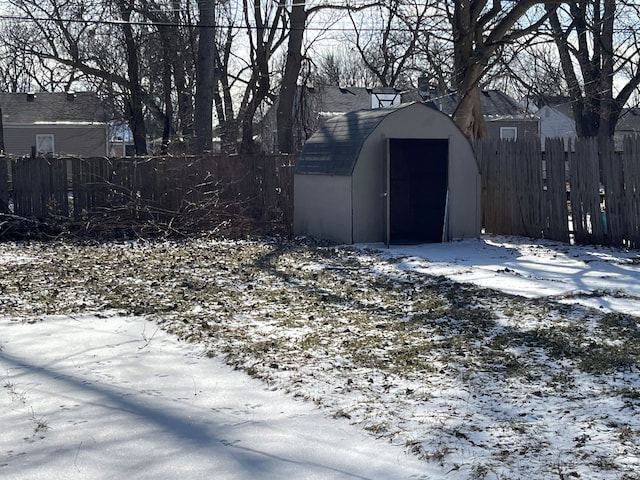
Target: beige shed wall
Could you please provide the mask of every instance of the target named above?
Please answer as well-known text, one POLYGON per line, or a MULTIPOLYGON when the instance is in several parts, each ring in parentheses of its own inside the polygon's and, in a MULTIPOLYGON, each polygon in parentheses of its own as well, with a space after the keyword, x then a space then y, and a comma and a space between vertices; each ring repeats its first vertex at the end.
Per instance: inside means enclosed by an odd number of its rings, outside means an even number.
POLYGON ((353 243, 386 241, 386 174, 387 138, 443 139, 449 139, 449 172, 448 176, 449 192, 448 219, 448 240, 479 237, 481 230, 480 190, 480 174, 471 145, 449 117, 435 110, 431 110, 420 103, 401 109, 387 116, 369 136, 363 146, 353 174, 353 243))
POLYGON ((32 146, 36 146, 36 135, 45 134, 53 134, 55 155, 69 155, 85 157, 107 156, 107 128, 105 124, 85 125, 80 124, 71 126, 50 124, 48 125, 4 125, 5 153, 16 155, 30 155, 32 146))
POLYGON ((294 234, 303 234, 340 243, 353 243, 351 218, 352 214, 351 199, 351 176, 313 175, 295 175, 294 182, 294 196, 295 200, 294 219, 294 234))

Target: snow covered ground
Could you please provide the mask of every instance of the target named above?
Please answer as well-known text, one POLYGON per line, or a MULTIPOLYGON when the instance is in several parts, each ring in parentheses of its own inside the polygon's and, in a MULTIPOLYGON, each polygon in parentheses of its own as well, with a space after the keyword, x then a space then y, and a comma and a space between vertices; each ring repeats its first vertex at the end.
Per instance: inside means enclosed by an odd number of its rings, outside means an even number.
POLYGON ((262 383, 213 359, 205 357, 196 345, 181 343, 142 318, 103 314, 51 317, 31 325, 1 320, 0 378, 5 389, 0 396, 0 476, 5 479, 249 479, 260 478, 349 479, 428 478, 429 467, 405 454, 401 448, 377 441, 344 422, 329 419, 311 405, 288 398, 280 392, 268 391, 262 383))
MULTIPOLYGON (((590 247, 574 246, 552 241, 532 241, 520 237, 486 237, 483 241, 469 241, 424 245, 393 247, 385 251, 392 257, 403 257, 402 268, 411 269, 431 275, 442 275, 460 282, 468 282, 483 287, 532 298, 549 298, 568 303, 577 303, 605 310, 640 315, 640 252, 594 246, 590 247)), ((384 247, 376 246, 381 252, 385 252, 384 247)))
POLYGON ((70 478, 374 478, 378 479, 555 478, 640 479, 640 390, 638 347, 640 336, 640 265, 638 252, 596 247, 581 247, 509 237, 490 237, 480 240, 386 249, 376 245, 319 252, 290 247, 280 255, 272 245, 204 243, 192 248, 178 245, 98 247, 78 252, 71 246, 0 244, 0 478, 70 478), (252 253, 235 265, 222 254, 242 256, 243 248, 252 253), (223 357, 243 370, 233 370, 222 362, 223 357), (180 341, 157 325, 192 342, 180 341))

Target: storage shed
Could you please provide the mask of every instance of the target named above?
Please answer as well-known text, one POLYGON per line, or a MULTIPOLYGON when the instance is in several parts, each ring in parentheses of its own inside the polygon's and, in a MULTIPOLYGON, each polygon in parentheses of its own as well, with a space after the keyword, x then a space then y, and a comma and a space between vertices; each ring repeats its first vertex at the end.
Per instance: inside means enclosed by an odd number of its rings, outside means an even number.
POLYGON ((294 182, 294 233, 344 243, 383 242, 389 244, 400 244, 438 242, 479 236, 481 228, 480 197, 480 172, 471 144, 448 116, 423 103, 410 103, 396 107, 355 111, 329 119, 305 144, 295 169, 294 182))

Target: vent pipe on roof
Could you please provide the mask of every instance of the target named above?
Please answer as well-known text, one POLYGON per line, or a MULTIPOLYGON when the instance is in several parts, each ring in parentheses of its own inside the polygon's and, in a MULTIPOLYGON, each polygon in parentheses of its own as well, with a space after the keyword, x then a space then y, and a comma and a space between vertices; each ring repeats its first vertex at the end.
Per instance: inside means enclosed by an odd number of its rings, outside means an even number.
POLYGON ((26 98, 27 102, 32 102, 34 101, 36 97, 35 93, 31 92, 28 92, 26 98))
POLYGON ((68 101, 74 101, 76 98, 76 93, 72 91, 68 91, 66 95, 67 102, 68 101))

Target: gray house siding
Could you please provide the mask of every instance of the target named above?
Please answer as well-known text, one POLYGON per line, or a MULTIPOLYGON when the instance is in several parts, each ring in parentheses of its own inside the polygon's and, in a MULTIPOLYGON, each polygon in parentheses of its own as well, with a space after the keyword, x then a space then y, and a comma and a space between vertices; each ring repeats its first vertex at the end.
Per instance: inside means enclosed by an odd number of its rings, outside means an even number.
POLYGON ((88 157, 107 156, 107 124, 65 126, 61 125, 6 125, 4 129, 5 153, 16 155, 30 155, 32 147, 36 148, 36 135, 53 135, 54 145, 54 155, 67 155, 88 157))
POLYGON ((108 152, 108 134, 107 117, 101 102, 95 93, 87 92, 39 92, 37 93, 0 93, 0 106, 2 112, 5 146, 5 153, 16 155, 30 155, 32 147, 36 147, 36 135, 53 135, 53 153, 59 155, 86 156, 105 156, 108 152))
POLYGON ((526 119, 526 120, 514 118, 507 119, 494 120, 488 119, 486 123, 489 138, 501 138, 501 128, 507 127, 515 127, 517 130, 517 138, 537 138, 540 136, 539 127, 539 123, 537 119, 526 119))

